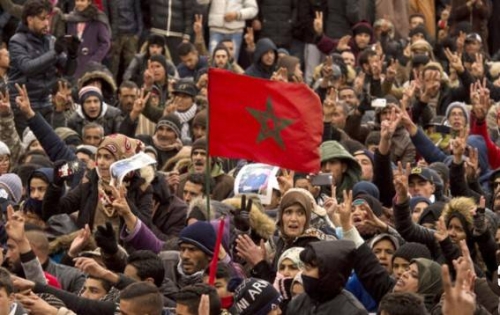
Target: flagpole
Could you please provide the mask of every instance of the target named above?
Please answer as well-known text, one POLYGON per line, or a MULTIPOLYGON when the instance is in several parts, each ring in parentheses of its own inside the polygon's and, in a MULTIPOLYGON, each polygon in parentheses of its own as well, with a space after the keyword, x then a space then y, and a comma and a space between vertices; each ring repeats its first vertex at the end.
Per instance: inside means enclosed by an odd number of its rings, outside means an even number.
POLYGON ((205 193, 206 197, 207 215, 208 216, 207 221, 210 221, 210 211, 211 213, 210 204, 210 178, 211 174, 210 153, 209 149, 210 147, 210 134, 209 132, 210 120, 210 70, 209 68, 208 75, 209 78, 208 83, 207 92, 208 96, 207 109, 208 116, 207 114, 206 129, 206 138, 207 142, 206 155, 205 181, 205 193))

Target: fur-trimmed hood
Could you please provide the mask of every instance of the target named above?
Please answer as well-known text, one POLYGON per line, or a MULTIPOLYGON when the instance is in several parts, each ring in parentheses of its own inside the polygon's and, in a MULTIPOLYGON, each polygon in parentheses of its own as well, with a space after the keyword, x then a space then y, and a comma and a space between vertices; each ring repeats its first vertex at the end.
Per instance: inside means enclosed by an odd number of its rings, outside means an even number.
POLYGON ((452 217, 456 214, 461 215, 469 225, 469 230, 473 224, 473 218, 471 212, 477 206, 475 202, 472 198, 460 197, 451 199, 447 204, 446 204, 442 214, 444 217, 446 225, 452 217))
POLYGON ((78 81, 78 85, 77 86, 79 91, 84 85, 90 81, 98 79, 102 81, 103 83, 102 89, 103 95, 114 95, 117 90, 117 86, 112 74, 106 67, 100 64, 93 62, 89 62, 85 70, 86 70, 81 76, 78 81))
MULTIPOLYGON (((253 202, 252 207, 250 214, 250 223, 252 230, 256 232, 259 236, 265 239, 270 239, 273 235, 276 229, 276 224, 272 218, 267 215, 253 202)), ((234 197, 221 201, 225 204, 237 209, 241 206, 241 197, 234 197)))

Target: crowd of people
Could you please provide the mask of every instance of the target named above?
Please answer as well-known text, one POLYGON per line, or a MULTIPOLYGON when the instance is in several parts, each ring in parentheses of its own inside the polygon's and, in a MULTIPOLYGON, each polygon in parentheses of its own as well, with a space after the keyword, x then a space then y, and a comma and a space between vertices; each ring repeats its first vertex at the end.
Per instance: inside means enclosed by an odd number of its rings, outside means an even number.
MULTIPOLYGON (((0 247, 0 314, 104 314, 149 315, 358 314, 408 315, 415 314, 473 315, 499 314, 500 210, 500 48, 499 1, 483 0, 0 0, 0 247), (224 121, 232 117, 210 117, 209 68, 312 89, 322 102, 322 141, 318 146, 321 174, 306 174, 284 169, 268 181, 272 195, 262 199, 260 193, 238 194, 235 182, 240 170, 259 161, 209 156, 208 143, 219 140, 208 135, 208 120, 224 121), (112 164, 147 154, 156 162, 126 173, 118 182, 112 164)), ((291 158, 300 152, 282 152, 291 158)), ((251 88, 240 92, 253 96, 251 88)))

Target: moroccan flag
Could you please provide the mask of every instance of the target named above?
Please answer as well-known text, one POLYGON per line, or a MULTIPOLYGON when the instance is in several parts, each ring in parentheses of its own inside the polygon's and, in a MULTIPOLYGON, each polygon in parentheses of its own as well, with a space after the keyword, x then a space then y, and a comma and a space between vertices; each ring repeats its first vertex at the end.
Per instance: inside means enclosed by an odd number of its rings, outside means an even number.
POLYGON ((210 68, 209 73, 209 85, 208 89, 209 109, 209 155, 214 156, 233 158, 241 158, 277 166, 296 171, 315 173, 319 171, 320 165, 319 147, 322 139, 323 125, 323 119, 322 106, 319 98, 310 88, 303 84, 277 82, 249 77, 244 75, 238 75, 224 70, 210 68))

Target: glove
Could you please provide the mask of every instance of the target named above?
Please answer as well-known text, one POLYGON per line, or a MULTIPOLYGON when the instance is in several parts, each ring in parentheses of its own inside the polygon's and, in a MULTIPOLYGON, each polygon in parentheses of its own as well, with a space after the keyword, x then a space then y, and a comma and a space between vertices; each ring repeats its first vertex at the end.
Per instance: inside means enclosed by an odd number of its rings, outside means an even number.
POLYGON ((106 221, 106 226, 98 226, 94 236, 97 246, 100 247, 103 252, 110 255, 115 255, 118 251, 118 246, 115 233, 112 225, 110 221, 106 221))
POLYGON ((246 201, 246 196, 242 194, 241 205, 240 209, 236 209, 232 211, 233 217, 234 215, 234 220, 235 228, 240 231, 243 232, 249 232, 250 228, 250 225, 249 216, 252 206, 252 199, 249 199, 247 204, 246 201))
POLYGON ((54 163, 54 165, 53 184, 58 187, 63 187, 65 178, 63 168, 67 168, 66 163, 67 165, 67 161, 63 160, 59 160, 54 163))
POLYGON ((79 38, 75 36, 73 36, 69 39, 67 39, 67 47, 68 55, 71 57, 76 58, 78 54, 79 48, 79 46, 81 42, 79 38))
POLYGON ((64 37, 65 36, 61 36, 56 39, 54 45, 54 49, 57 54, 60 54, 66 50, 66 41, 64 37))

